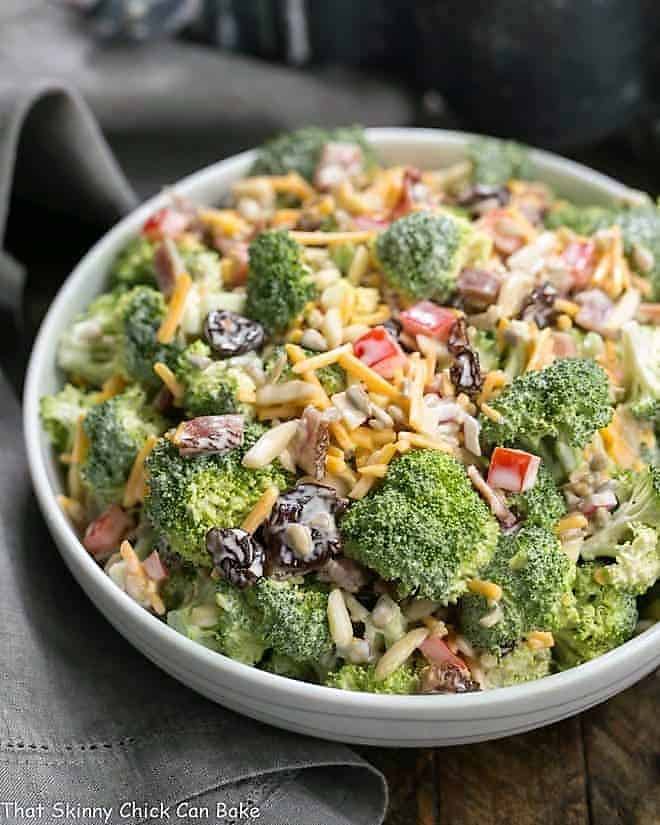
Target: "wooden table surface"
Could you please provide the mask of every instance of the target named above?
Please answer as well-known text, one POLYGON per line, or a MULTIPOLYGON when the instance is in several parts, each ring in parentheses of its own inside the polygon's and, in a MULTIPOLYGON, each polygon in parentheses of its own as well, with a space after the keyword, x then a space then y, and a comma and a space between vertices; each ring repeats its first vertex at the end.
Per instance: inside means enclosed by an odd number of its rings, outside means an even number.
POLYGON ((385 825, 660 825, 660 670, 632 688, 580 716, 525 734, 488 743, 440 749, 403 750, 362 748, 361 753, 384 772, 390 785, 391 801, 385 825))

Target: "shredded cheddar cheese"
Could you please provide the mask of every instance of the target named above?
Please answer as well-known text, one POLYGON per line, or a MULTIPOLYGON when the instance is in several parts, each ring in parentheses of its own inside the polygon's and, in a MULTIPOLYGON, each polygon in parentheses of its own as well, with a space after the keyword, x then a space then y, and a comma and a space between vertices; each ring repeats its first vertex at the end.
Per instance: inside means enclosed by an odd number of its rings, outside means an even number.
POLYGON ((166 317, 164 318, 156 336, 159 343, 166 344, 171 342, 182 319, 185 311, 185 306, 187 297, 192 285, 192 281, 188 273, 183 272, 177 277, 173 292, 169 303, 166 317))
POLYGON ((122 504, 124 508, 131 508, 144 501, 145 487, 144 467, 146 459, 155 446, 158 440, 155 435, 151 435, 147 439, 137 455, 135 459, 128 478, 123 497, 122 504))
POLYGON ((184 394, 184 388, 177 380, 174 374, 168 366, 162 362, 156 362, 154 365, 154 371, 156 374, 171 393, 176 402, 180 402, 184 394))
POLYGON ((274 486, 270 486, 264 492, 248 515, 245 518, 241 526, 246 532, 253 533, 270 515, 279 495, 279 489, 274 486))

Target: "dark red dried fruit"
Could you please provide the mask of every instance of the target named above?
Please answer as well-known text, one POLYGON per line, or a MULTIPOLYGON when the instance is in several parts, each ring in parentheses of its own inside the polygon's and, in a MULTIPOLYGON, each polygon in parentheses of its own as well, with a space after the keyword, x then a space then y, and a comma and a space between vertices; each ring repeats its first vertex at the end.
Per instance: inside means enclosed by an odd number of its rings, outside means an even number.
POLYGON ((326 486, 312 483, 303 483, 279 497, 268 520, 261 529, 261 536, 267 550, 269 575, 290 572, 305 573, 323 566, 327 560, 338 553, 341 548, 341 539, 337 524, 337 518, 343 513, 347 506, 346 500, 338 498, 335 489, 326 486), (287 534, 287 528, 293 524, 299 524, 308 528, 311 536, 311 550, 303 558, 292 545, 287 534))
POLYGON ((258 544, 250 533, 239 528, 212 528, 206 535, 206 547, 213 560, 214 568, 219 574, 233 585, 242 589, 253 585, 263 576, 264 562, 264 551, 262 546, 258 544))
POLYGON ((553 325, 559 313, 553 307, 558 296, 557 290, 550 284, 546 282, 536 287, 524 301, 520 314, 521 319, 529 322, 533 321, 537 326, 540 329, 553 325))
POLYGON ((439 665, 428 665, 422 669, 420 677, 420 693, 462 693, 479 691, 481 689, 478 683, 471 679, 469 670, 450 663, 443 663, 439 665))
POLYGON ((181 456, 188 457, 204 455, 223 454, 242 445, 244 434, 244 420, 242 415, 229 415, 203 416, 183 422, 179 425, 172 440, 178 449, 181 456))
POLYGON ((483 214, 492 204, 492 208, 505 207, 509 202, 511 196, 507 186, 490 186, 482 184, 476 184, 463 192, 459 197, 457 201, 458 204, 469 211, 472 216, 483 214))
POLYGON ((204 324, 204 337, 214 352, 223 357, 235 356, 260 349, 263 345, 265 337, 264 329, 261 324, 229 310, 216 310, 209 313, 204 324))
POLYGON ((463 392, 470 396, 474 396, 480 392, 483 384, 483 377, 481 373, 479 357, 477 352, 473 350, 470 344, 464 317, 458 317, 451 329, 447 344, 448 350, 454 357, 454 361, 450 368, 450 378, 458 394, 463 392))

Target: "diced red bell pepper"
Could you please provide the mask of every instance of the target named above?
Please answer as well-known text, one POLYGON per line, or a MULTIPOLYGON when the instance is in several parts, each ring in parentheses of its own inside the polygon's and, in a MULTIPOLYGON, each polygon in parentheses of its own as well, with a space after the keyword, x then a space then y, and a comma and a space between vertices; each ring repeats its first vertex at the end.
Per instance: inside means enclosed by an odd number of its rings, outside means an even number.
POLYGON ((400 317, 401 324, 406 332, 414 336, 419 334, 445 341, 449 338, 450 331, 458 316, 454 310, 440 306, 429 300, 424 300, 401 312, 400 317))
POLYGON ((496 447, 491 457, 488 474, 487 483, 491 487, 517 493, 527 491, 535 484, 540 464, 539 457, 524 451, 500 447, 496 447))
POLYGON ((83 539, 83 544, 90 554, 98 561, 103 561, 119 548, 121 542, 134 526, 133 519, 118 504, 114 504, 109 507, 94 520, 88 526, 83 539))
POLYGON ((398 368, 403 368, 406 362, 406 357, 398 344, 384 327, 379 326, 373 328, 355 341, 353 347, 355 355, 364 363, 385 378, 392 378, 398 368))
POLYGON ((565 248, 561 256, 563 261, 569 269, 573 280, 572 289, 579 289, 583 288, 587 285, 595 267, 596 261, 596 245, 594 241, 589 240, 587 241, 570 241, 565 248))
POLYGON ((468 667, 465 661, 451 651, 446 643, 439 636, 430 636, 420 645, 420 650, 427 660, 432 664, 437 665, 450 664, 464 670, 468 667))
POLYGON ((184 213, 169 207, 163 207, 157 211, 146 220, 142 228, 142 235, 150 240, 161 240, 165 238, 176 238, 183 234, 187 228, 189 223, 189 217, 184 213))

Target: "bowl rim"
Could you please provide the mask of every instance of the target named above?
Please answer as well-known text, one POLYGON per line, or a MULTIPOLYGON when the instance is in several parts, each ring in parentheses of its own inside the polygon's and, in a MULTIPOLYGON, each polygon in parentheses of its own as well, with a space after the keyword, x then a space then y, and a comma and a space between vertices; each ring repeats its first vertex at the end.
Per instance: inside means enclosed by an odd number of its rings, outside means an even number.
MULTIPOLYGON (((660 638, 659 623, 615 649, 583 665, 527 683, 475 693, 455 695, 406 696, 360 693, 299 681, 245 665, 185 637, 133 601, 102 570, 84 548, 56 500, 56 492, 51 485, 42 446, 42 436, 39 418, 40 381, 46 359, 52 354, 58 319, 66 314, 67 302, 85 280, 97 257, 114 245, 116 239, 127 231, 136 229, 151 212, 168 202, 165 191, 147 200, 113 226, 85 255, 63 283, 42 322, 30 356, 23 397, 23 422, 29 469, 38 502, 59 549, 85 591, 99 609, 86 584, 102 595, 108 607, 101 612, 122 614, 154 647, 169 647, 174 655, 186 659, 190 667, 197 665, 221 679, 224 672, 255 692, 268 691, 265 695, 276 704, 294 709, 304 702, 322 707, 324 715, 349 715, 388 719, 451 718, 455 720, 518 716, 523 708, 548 710, 565 704, 567 695, 583 697, 597 692, 593 685, 603 685, 623 671, 639 669, 657 655, 660 638), (547 703, 556 694, 554 703, 547 703)), ((580 164, 545 151, 533 149, 532 160, 539 166, 540 180, 547 173, 555 173, 601 190, 603 195, 617 199, 637 200, 640 194, 610 177, 580 164)), ((410 145, 411 154, 417 146, 441 145, 461 149, 476 136, 472 133, 435 129, 401 128, 368 128, 367 135, 379 147, 410 145)), ((243 169, 256 153, 253 149, 212 164, 178 181, 172 188, 186 190, 243 169)))

